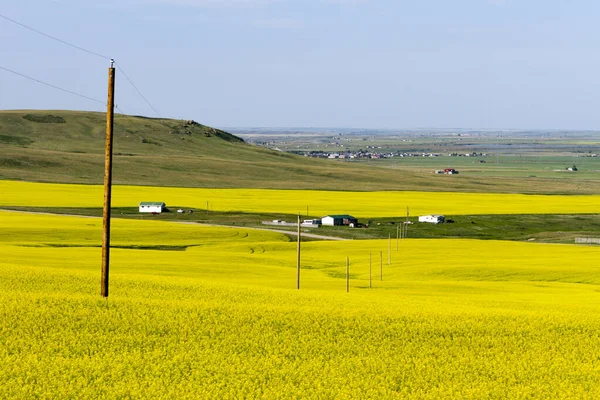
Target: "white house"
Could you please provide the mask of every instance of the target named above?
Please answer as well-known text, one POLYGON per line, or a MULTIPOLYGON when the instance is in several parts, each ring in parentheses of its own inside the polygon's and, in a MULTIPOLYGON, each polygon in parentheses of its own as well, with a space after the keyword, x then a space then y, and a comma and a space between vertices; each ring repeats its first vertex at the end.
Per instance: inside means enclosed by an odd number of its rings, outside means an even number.
POLYGON ((163 202, 141 202, 139 205, 139 212, 142 213, 160 213, 166 210, 166 204, 163 202))
POLYGON ((434 215, 429 215, 419 216, 418 219, 419 222, 424 222, 438 224, 438 223, 442 223, 445 221, 445 217, 442 215, 432 214, 434 215))

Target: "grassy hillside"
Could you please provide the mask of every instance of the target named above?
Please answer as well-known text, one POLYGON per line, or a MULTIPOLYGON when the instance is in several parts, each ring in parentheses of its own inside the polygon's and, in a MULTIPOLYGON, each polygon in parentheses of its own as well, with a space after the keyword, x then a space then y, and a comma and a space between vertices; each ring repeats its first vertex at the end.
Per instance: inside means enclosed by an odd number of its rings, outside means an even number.
MULTIPOLYGON (((226 132, 188 121, 116 115, 115 119, 114 160, 114 184, 196 187, 243 187, 293 189, 368 190, 427 190, 483 192, 556 193, 596 193, 600 191, 600 181, 590 181, 583 185, 575 181, 562 181, 558 186, 549 178, 514 178, 478 176, 436 176, 425 170, 395 169, 306 158, 253 146, 226 132)), ((0 111, 0 179, 71 183, 102 183, 104 159, 105 114, 96 112, 22 110, 18 111, 0 111)))

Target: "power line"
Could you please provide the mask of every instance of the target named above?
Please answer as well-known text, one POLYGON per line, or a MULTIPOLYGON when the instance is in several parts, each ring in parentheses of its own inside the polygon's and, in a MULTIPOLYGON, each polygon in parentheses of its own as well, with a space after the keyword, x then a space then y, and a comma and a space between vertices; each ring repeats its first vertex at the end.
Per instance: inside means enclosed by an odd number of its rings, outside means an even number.
POLYGON ((36 29, 21 23, 1 14, 0 13, 0 17, 13 23, 39 34, 56 41, 84 52, 100 57, 104 59, 108 60, 111 58, 106 56, 90 50, 84 48, 73 44, 55 37, 40 31, 36 29))
POLYGON ((103 104, 107 103, 104 101, 89 97, 79 93, 48 83, 35 78, 31 77, 10 69, 0 66, 0 70, 1 69, 14 74, 33 81, 50 87, 70 94, 83 98, 96 102, 103 104))
POLYGON ((147 99, 141 92, 127 75, 120 65, 119 64, 115 62, 115 64, 120 71, 126 79, 132 86, 140 96, 146 103, 156 114, 156 115, 160 117, 160 115, 158 112, 147 99))
MULTIPOLYGON (((113 60, 109 57, 71 43, 48 34, 29 26, 14 20, 4 15, 0 14, 0 17, 11 22, 34 32, 51 39, 63 44, 79 50, 96 56, 108 60, 113 60)), ((148 100, 141 92, 127 75, 120 65, 116 64, 122 74, 135 90, 139 95, 154 112, 157 116, 161 116, 148 100)))

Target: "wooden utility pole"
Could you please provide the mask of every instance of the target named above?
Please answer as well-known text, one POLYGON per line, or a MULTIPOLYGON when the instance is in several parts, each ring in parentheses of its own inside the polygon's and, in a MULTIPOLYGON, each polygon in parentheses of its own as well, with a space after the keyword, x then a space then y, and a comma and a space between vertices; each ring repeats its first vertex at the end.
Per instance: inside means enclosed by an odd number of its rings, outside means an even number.
POLYGON ((407 205, 407 210, 405 226, 405 233, 404 238, 406 238, 408 237, 408 233, 409 217, 409 208, 407 205))
POLYGON ((372 253, 370 253, 369 258, 369 287, 372 288, 372 253))
POLYGON ((346 291, 349 292, 349 258, 347 255, 346 262, 346 291))
POLYGON ((300 289, 300 280, 301 258, 301 221, 300 212, 298 215, 297 237, 297 289, 300 289))
POLYGON ((105 157, 104 190, 103 223, 102 248, 102 262, 101 285, 101 296, 107 298, 109 293, 109 267, 110 245, 110 229, 111 207, 112 171, 112 159, 114 112, 114 99, 115 75, 114 60, 111 59, 111 63, 108 73, 108 98, 107 107, 106 130, 105 157))
POLYGON ((397 224, 396 227, 397 227, 397 231, 396 234, 397 232, 396 243, 396 251, 400 250, 399 249, 399 238, 400 238, 399 234, 400 228, 399 230, 400 225, 397 224))
POLYGON ((391 234, 389 234, 388 241, 388 266, 392 265, 391 264, 391 234))
POLYGON ((383 278, 383 262, 382 251, 380 251, 380 279, 382 282, 383 278))

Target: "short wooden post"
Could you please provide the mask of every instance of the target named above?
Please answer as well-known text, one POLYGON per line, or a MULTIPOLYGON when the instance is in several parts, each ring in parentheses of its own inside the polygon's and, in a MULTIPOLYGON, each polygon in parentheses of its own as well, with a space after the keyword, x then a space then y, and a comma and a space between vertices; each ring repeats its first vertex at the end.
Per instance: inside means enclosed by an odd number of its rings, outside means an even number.
POLYGON ((346 291, 349 292, 349 257, 347 257, 346 260, 346 291))
POLYGON ((391 266, 391 234, 389 234, 388 243, 388 266, 391 266))
POLYGON ((383 278, 383 264, 382 251, 380 251, 380 279, 382 282, 383 278))
POLYGON ((372 288, 372 253, 370 253, 369 258, 369 287, 372 288))
POLYGON ((406 218, 405 229, 405 233, 404 237, 406 238, 408 237, 408 233, 409 217, 409 207, 407 206, 406 218))
POLYGON ((396 251, 400 250, 399 249, 399 234, 400 228, 399 230, 399 226, 397 223, 396 228, 397 226, 397 230, 396 234, 397 232, 396 245, 396 251))

